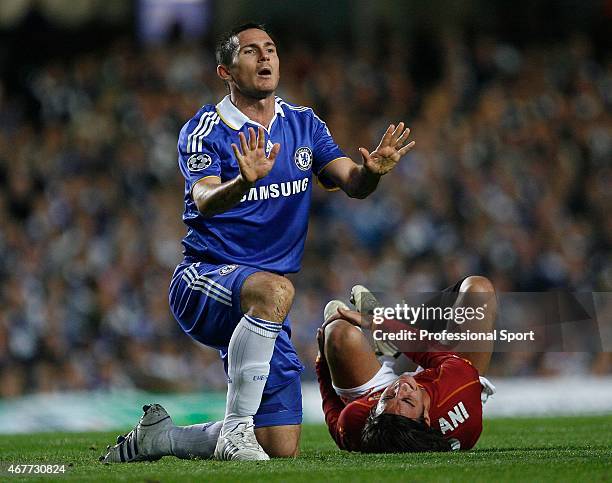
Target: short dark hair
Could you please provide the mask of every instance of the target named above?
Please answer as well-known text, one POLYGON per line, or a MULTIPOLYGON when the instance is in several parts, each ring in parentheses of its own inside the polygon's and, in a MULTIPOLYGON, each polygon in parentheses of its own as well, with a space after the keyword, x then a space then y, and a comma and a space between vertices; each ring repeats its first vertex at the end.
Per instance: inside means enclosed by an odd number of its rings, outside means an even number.
POLYGON ((440 432, 426 425, 423 420, 417 420, 395 414, 383 413, 375 416, 373 412, 368 418, 361 434, 361 451, 365 453, 395 453, 418 452, 442 452, 451 450, 450 444, 445 440, 440 432))
POLYGON ((254 22, 248 22, 235 27, 231 30, 220 37, 217 43, 215 51, 215 55, 217 63, 223 65, 228 66, 232 65, 234 58, 238 51, 239 45, 237 42, 237 35, 245 30, 254 29, 258 29, 266 32, 274 41, 272 34, 265 25, 254 22))

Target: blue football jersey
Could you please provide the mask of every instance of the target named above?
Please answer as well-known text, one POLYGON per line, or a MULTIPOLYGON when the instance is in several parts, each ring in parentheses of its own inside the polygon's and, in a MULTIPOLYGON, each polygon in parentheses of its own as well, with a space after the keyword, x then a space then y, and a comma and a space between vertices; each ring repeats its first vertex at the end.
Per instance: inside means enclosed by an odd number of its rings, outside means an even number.
POLYGON ((240 145, 238 134, 242 131, 248 137, 248 128, 252 127, 257 131, 259 124, 251 120, 233 105, 228 95, 218 105, 204 105, 181 130, 178 145, 180 169, 185 178, 184 212, 183 220, 189 229, 182 243, 185 257, 192 260, 246 265, 281 274, 299 271, 306 237, 311 196, 313 172, 326 188, 332 188, 322 172, 328 164, 345 155, 334 142, 326 125, 310 108, 291 105, 276 97, 275 102, 275 116, 265 134, 266 153, 269 153, 274 143, 279 143, 281 147, 271 172, 246 193, 237 205, 223 213, 206 218, 200 214, 191 196, 193 185, 205 177, 216 176, 224 182, 238 177, 239 168, 230 144, 240 145))

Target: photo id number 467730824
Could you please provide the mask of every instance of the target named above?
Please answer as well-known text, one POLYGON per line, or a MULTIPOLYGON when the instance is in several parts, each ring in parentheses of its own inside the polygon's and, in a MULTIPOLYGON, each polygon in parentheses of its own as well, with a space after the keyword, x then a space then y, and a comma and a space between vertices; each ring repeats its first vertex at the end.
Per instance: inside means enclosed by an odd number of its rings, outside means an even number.
POLYGON ((54 475, 56 476, 65 474, 72 465, 61 463, 63 464, 39 463, 16 463, 2 462, 0 465, 0 475, 7 475, 11 476, 22 475, 54 475))

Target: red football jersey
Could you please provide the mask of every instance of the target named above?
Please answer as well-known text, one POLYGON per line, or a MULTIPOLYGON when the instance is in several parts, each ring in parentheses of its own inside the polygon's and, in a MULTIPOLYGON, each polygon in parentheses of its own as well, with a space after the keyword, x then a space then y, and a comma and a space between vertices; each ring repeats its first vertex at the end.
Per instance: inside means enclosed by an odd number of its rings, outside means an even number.
MULTIPOLYGON (((406 353, 406 355, 425 369, 413 377, 417 383, 425 389, 430 397, 429 417, 433 428, 441 431, 444 437, 449 440, 453 449, 470 450, 476 443, 482 431, 482 416, 481 387, 478 372, 468 360, 462 358, 451 352, 432 352, 428 353, 406 353)), ((327 364, 317 360, 316 366, 326 423, 333 438, 341 449, 352 451, 359 451, 362 430, 371 410, 378 402, 382 391, 364 396, 345 405, 333 388, 327 364)))

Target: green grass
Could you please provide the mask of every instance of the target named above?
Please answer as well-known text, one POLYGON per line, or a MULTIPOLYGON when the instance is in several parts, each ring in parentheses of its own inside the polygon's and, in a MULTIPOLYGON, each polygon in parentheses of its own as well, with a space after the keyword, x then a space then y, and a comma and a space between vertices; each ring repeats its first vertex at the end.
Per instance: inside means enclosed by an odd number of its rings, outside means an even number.
MULTIPOLYGON (((113 441, 117 433, 64 433, 0 436, 0 461, 18 463, 63 463, 72 465, 60 481, 140 481, 144 482, 199 481, 255 481, 276 482, 393 481, 488 481, 612 481, 612 416, 538 419, 499 419, 487 421, 477 449, 467 452, 436 454, 370 455, 342 452, 336 449, 324 426, 312 425, 303 427, 302 454, 298 459, 290 459, 247 463, 208 461, 186 461, 168 457, 156 462, 109 465, 101 465, 97 459, 107 444, 113 441)), ((9 477, 5 473, 0 475, 0 481, 25 481, 24 477, 9 477)), ((30 478, 34 481, 51 481, 50 477, 30 478)))

